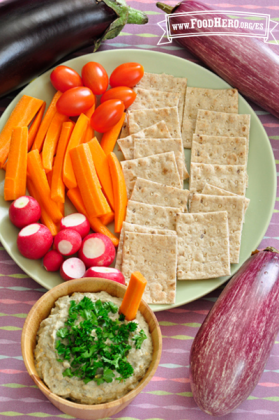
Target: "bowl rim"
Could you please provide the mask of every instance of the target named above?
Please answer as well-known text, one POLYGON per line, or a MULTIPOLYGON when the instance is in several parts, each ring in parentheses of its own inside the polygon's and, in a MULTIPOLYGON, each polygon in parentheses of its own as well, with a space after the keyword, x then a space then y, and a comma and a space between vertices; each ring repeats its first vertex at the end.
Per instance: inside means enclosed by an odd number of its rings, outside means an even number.
MULTIPOLYGON (((109 285, 113 281, 107 279, 96 277, 85 277, 87 278, 76 279, 61 283, 48 291, 34 304, 28 314, 23 327, 21 337, 21 349, 24 363, 28 373, 38 387, 48 399, 52 399, 60 406, 66 405, 67 407, 86 411, 93 411, 111 409, 115 408, 130 401, 134 399, 150 381, 154 375, 158 367, 160 361, 162 350, 162 336, 160 326, 154 313, 148 305, 143 299, 141 300, 140 307, 149 313, 157 331, 158 337, 158 350, 155 360, 153 356, 151 363, 153 362, 154 364, 151 370, 148 369, 145 374, 136 387, 120 398, 109 402, 98 404, 82 404, 68 400, 53 393, 38 375, 35 369, 32 368, 26 355, 26 331, 29 327, 31 321, 39 306, 51 296, 54 290, 60 292, 60 289, 67 289, 67 286, 79 284, 81 280, 86 282, 88 281, 97 280, 109 285)), ((125 293, 127 287, 119 283, 113 282, 118 284, 113 286, 125 293)), ((65 292, 59 296, 53 301, 53 305, 56 300, 63 296, 69 295, 69 293, 65 292)), ((139 309, 148 325, 149 324, 141 310, 139 309)), ((86 292, 78 291, 78 293, 91 293, 88 291, 86 292)), ((71 294, 76 293, 74 290, 71 294)), ((97 291, 92 293, 98 293, 97 291)))

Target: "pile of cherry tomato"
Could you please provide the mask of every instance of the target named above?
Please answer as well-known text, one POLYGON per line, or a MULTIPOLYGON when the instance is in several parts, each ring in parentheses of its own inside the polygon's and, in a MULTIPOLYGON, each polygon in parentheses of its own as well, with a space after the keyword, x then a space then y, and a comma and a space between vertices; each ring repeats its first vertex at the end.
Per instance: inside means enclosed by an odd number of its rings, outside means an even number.
POLYGON ((114 70, 109 78, 107 73, 103 66, 96 62, 89 62, 82 67, 81 76, 74 70, 69 67, 62 65, 55 68, 52 72, 50 78, 52 83, 55 88, 63 93, 56 104, 58 112, 64 115, 71 116, 77 116, 89 110, 96 102, 95 95, 101 95, 100 105, 95 110, 91 119, 91 124, 94 130, 102 133, 112 128, 120 119, 123 113, 135 100, 136 94, 132 89, 140 80, 143 76, 144 72, 143 66, 137 63, 125 63, 119 66, 114 70), (107 91, 109 85, 112 87, 107 91))

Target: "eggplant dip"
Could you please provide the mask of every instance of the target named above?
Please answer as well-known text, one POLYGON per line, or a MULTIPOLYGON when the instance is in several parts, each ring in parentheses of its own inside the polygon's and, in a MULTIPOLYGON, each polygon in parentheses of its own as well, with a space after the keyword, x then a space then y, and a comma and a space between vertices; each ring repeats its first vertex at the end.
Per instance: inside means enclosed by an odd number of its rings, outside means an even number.
POLYGON ((122 299, 114 297, 105 292, 98 293, 75 293, 71 296, 65 296, 58 299, 48 318, 41 322, 37 335, 37 344, 34 352, 36 369, 39 376, 52 392, 64 398, 83 404, 99 404, 115 400, 120 398, 136 387, 145 374, 152 360, 153 347, 148 325, 139 311, 135 320, 128 322, 118 312, 122 299))

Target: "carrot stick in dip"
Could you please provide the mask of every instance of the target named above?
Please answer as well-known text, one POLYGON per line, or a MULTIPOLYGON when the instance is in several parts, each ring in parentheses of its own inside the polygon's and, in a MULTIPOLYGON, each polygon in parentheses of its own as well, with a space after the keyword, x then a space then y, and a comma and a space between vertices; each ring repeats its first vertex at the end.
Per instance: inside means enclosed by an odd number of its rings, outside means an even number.
POLYGON ((136 318, 136 316, 147 282, 147 281, 143 275, 139 272, 134 272, 131 276, 129 283, 119 310, 120 313, 122 313, 127 321, 130 321, 136 318))

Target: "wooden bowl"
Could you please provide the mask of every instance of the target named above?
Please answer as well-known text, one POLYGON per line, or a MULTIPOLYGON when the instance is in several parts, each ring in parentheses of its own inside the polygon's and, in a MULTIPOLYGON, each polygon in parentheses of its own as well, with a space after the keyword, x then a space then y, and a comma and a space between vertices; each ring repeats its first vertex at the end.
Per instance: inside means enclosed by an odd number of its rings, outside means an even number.
POLYGON ((81 279, 67 281, 53 288, 41 297, 32 308, 27 317, 23 327, 21 343, 23 359, 28 372, 35 383, 43 393, 58 409, 67 414, 79 418, 93 420, 112 416, 123 409, 139 394, 152 378, 158 366, 160 360, 162 348, 162 338, 160 328, 157 320, 153 312, 145 302, 142 300, 139 309, 148 324, 153 343, 153 358, 148 370, 143 378, 137 386, 137 387, 118 400, 106 403, 93 405, 87 405, 75 403, 58 396, 51 392, 38 375, 35 368, 34 357, 34 350, 36 343, 36 336, 40 323, 49 315, 51 310, 54 306, 55 301, 59 298, 66 295, 70 295, 75 292, 96 292, 105 291, 111 295, 122 298, 126 290, 126 287, 116 282, 99 278, 83 278, 81 279))

